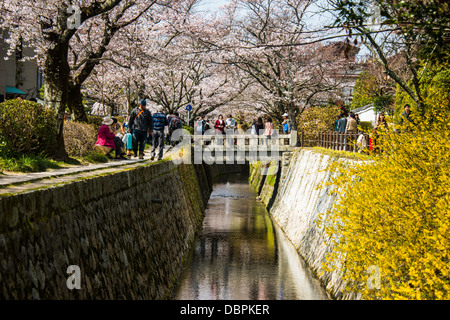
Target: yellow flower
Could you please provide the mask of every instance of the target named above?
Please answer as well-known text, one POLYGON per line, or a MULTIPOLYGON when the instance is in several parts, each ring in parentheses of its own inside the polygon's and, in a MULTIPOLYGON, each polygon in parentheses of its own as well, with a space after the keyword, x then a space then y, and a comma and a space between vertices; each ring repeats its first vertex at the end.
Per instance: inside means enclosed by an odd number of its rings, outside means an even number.
POLYGON ((377 141, 381 151, 373 157, 374 161, 358 162, 353 164, 336 162, 328 169, 336 173, 330 184, 333 190, 341 195, 338 201, 331 212, 321 215, 321 223, 327 226, 326 231, 333 249, 326 262, 327 270, 332 270, 338 265, 344 265, 343 277, 348 283, 346 290, 362 292, 362 299, 449 299, 450 294, 450 119, 448 101, 439 101, 439 94, 429 93, 429 113, 415 125, 400 129, 400 133, 380 134, 377 141), (381 289, 367 289, 369 275, 366 271, 369 265, 377 265, 381 271, 381 289))

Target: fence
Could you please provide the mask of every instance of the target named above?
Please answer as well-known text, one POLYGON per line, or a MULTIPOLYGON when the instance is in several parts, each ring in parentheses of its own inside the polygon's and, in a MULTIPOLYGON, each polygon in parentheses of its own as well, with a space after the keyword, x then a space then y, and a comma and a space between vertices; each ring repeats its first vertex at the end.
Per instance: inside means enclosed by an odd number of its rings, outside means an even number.
POLYGON ((275 134, 269 138, 265 135, 261 135, 239 134, 240 133, 222 135, 218 134, 214 134, 196 135, 192 136, 192 142, 198 145, 204 146, 205 145, 211 145, 220 147, 223 146, 225 147, 230 145, 237 146, 249 146, 268 145, 276 144, 282 147, 288 148, 297 146, 297 131, 293 131, 289 134, 275 134))
POLYGON ((358 152, 361 148, 369 147, 369 135, 365 133, 358 133, 354 132, 348 133, 331 132, 309 133, 301 132, 299 137, 300 147, 321 147, 329 149, 344 151, 354 152, 358 152), (360 135, 363 135, 365 140, 358 146, 357 142, 360 135))
POLYGON ((226 147, 227 145, 244 146, 246 147, 270 144, 277 144, 281 147, 290 148, 297 146, 304 147, 321 147, 336 150, 353 152, 357 152, 364 148, 369 148, 369 135, 366 133, 358 133, 354 132, 350 133, 328 132, 313 133, 292 131, 290 134, 279 134, 275 135, 270 139, 264 136, 259 136, 244 134, 210 135, 196 135, 191 137, 191 142, 202 146, 207 145, 211 145, 219 147, 226 147), (360 144, 356 144, 360 135, 363 135, 365 140, 360 144))

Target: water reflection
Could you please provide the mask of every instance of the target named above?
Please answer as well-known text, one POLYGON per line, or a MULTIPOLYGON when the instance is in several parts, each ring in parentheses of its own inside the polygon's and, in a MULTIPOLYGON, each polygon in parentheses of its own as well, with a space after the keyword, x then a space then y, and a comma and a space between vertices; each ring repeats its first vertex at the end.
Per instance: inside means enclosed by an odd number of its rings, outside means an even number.
POLYGON ((326 295, 317 280, 312 277, 309 271, 297 254, 293 246, 278 227, 272 221, 264 206, 256 200, 256 194, 248 184, 246 175, 233 175, 215 183, 213 192, 207 207, 204 223, 189 265, 185 269, 182 275, 180 283, 174 295, 174 299, 212 300, 217 299, 233 300, 326 299, 326 295))

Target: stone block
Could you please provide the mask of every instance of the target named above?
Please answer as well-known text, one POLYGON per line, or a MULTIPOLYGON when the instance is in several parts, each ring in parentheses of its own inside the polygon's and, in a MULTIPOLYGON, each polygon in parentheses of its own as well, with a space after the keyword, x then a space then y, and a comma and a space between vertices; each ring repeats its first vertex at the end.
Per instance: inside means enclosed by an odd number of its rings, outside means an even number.
POLYGON ((210 184, 205 170, 175 170, 174 164, 169 161, 140 167, 135 169, 87 179, 31 192, 18 196, 0 198, 0 298, 33 299, 114 299, 120 298, 153 299, 166 297, 173 284, 174 275, 180 272, 182 257, 188 254, 194 233, 201 225, 202 212, 194 212, 189 197, 172 195, 184 193, 182 181, 190 181, 189 188, 197 188, 193 193, 201 203, 211 192, 199 192, 203 184, 210 184), (67 267, 72 264, 82 265, 82 277, 85 290, 81 292, 70 292, 65 285, 67 267), (189 176, 183 178, 179 175, 194 173, 195 181, 189 176), (163 203, 151 203, 151 199, 162 199, 163 203), (11 227, 15 231, 6 233, 11 227))

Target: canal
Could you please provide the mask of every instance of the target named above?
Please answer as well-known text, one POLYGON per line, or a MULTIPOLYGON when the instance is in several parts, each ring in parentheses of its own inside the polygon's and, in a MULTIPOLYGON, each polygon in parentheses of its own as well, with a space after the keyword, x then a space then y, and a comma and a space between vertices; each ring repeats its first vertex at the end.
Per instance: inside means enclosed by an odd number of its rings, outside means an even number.
POLYGON ((258 201, 256 192, 248 185, 248 176, 244 174, 233 174, 216 181, 206 211, 202 230, 199 235, 194 249, 180 278, 179 284, 174 292, 173 299, 178 300, 304 300, 315 300, 328 299, 325 291, 311 273, 297 253, 294 247, 281 230, 271 219, 263 204, 258 201))

